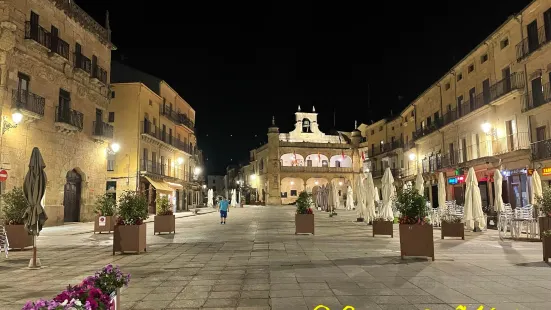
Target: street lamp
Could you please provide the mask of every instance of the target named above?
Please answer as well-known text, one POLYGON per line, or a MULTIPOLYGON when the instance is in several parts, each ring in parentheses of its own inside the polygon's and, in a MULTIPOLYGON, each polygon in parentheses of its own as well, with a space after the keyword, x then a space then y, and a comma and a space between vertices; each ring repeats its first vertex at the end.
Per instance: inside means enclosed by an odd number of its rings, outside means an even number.
POLYGON ((111 144, 110 148, 113 153, 117 153, 120 149, 120 145, 118 143, 115 143, 111 144))
POLYGON ((206 189, 207 187, 204 183, 202 186, 203 189, 206 189))
POLYGON ((16 128, 23 118, 23 116, 19 110, 20 109, 17 109, 13 111, 12 116, 12 120, 13 124, 8 121, 8 117, 4 116, 3 119, 2 130, 2 134, 3 134, 7 131, 13 128, 16 128))
POLYGON ((196 175, 200 174, 202 170, 200 167, 195 167, 194 172, 196 175))
POLYGON ((490 123, 486 122, 482 124, 481 127, 484 133, 489 134, 491 131, 492 127, 490 123))
POLYGON ((290 184, 293 185, 294 185, 294 181, 291 181, 290 184))
POLYGON ((255 180, 256 178, 256 174, 251 174, 250 177, 251 180, 255 180))
POLYGON ((18 110, 20 109, 16 109, 12 114, 12 118, 13 122, 17 125, 18 124, 22 121, 23 117, 22 113, 18 110))
POLYGON ((415 160, 416 156, 414 153, 410 153, 409 156, 410 161, 411 161, 415 160))
POLYGON ((177 161, 178 165, 180 165, 184 163, 184 158, 180 157, 176 159, 178 160, 177 161))

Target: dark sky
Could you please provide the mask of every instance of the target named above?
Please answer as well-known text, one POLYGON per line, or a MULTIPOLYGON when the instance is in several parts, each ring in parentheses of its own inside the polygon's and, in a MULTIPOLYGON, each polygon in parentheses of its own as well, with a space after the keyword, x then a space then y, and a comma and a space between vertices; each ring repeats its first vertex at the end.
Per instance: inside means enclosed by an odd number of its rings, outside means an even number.
POLYGON ((354 121, 367 122, 389 116, 391 108, 395 114, 439 78, 510 16, 525 7, 531 0, 393 1, 361 1, 362 5, 352 5, 352 1, 295 1, 287 3, 280 1, 207 1, 75 0, 78 4, 103 25, 105 20, 105 11, 109 9, 113 43, 118 47, 112 59, 124 59, 125 63, 164 79, 184 97, 197 112, 196 122, 200 149, 204 149, 208 174, 223 174, 227 164, 247 161, 249 150, 266 141, 266 133, 273 114, 282 133, 293 129, 294 113, 299 105, 307 111, 315 104, 321 129, 327 132, 333 129, 333 111, 336 110, 336 130, 353 130, 354 121))

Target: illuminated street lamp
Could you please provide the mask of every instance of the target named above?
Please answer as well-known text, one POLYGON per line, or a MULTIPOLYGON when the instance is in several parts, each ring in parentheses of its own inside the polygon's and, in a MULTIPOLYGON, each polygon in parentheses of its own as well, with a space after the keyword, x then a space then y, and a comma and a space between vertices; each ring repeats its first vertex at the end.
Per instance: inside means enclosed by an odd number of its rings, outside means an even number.
POLYGON ((199 167, 195 167, 194 172, 196 175, 200 174, 202 171, 203 170, 199 167))
POLYGON ((184 163, 184 158, 180 157, 176 159, 178 160, 177 161, 178 165, 180 165, 184 163))
POLYGON ((410 161, 411 161, 415 160, 416 156, 414 153, 410 153, 409 156, 410 161))
POLYGON ((23 118, 23 114, 18 110, 20 109, 16 109, 12 114, 12 120, 16 125, 20 123, 21 122, 23 118))
POLYGON ((491 131, 492 127, 490 123, 486 122, 482 124, 481 127, 484 133, 489 134, 491 131))
POLYGON ((117 153, 120 149, 120 145, 118 143, 115 143, 111 144, 110 148, 113 153, 117 153))

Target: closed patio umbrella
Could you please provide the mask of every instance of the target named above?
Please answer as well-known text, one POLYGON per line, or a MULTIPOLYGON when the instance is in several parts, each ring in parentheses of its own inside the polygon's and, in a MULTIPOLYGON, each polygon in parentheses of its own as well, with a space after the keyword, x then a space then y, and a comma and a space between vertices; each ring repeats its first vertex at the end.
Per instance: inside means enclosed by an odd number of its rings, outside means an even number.
POLYGON ((394 180, 391 171, 389 167, 387 167, 384 173, 382 181, 382 193, 383 205, 381 213, 381 218, 388 221, 393 221, 394 217, 392 207, 392 199, 394 187, 394 180))
POLYGON ((465 199, 464 212, 464 219, 468 229, 475 229, 475 221, 478 222, 480 230, 481 228, 482 230, 485 226, 484 214, 482 208, 482 203, 480 191, 476 177, 475 170, 471 167, 468 172, 466 183, 465 199))
POLYGON ((358 175, 356 179, 356 208, 357 218, 364 218, 365 220, 365 213, 364 215, 365 209, 365 200, 363 188, 362 183, 362 176, 358 175))
POLYGON ((34 146, 29 163, 29 169, 25 177, 23 187, 23 191, 28 204, 28 206, 23 216, 25 227, 29 234, 33 236, 33 256, 29 264, 30 269, 40 267, 40 262, 37 257, 36 237, 38 236, 45 222, 48 218, 41 203, 41 201, 44 195, 47 179, 44 169, 46 167, 40 152, 38 148, 34 146))
POLYGON ((367 222, 372 221, 374 220, 376 216, 375 207, 375 188, 372 176, 372 174, 368 172, 367 175, 365 182, 365 207, 366 205, 365 211, 365 215, 364 215, 367 222))
POLYGON ((499 169, 496 169, 494 173, 494 188, 495 192, 494 203, 494 210, 499 213, 503 212, 506 210, 505 209, 502 197, 502 187, 503 177, 499 169))
POLYGON ((537 202, 536 197, 540 197, 543 195, 542 186, 541 180, 537 170, 534 169, 534 171, 532 175, 531 184, 532 189, 531 192, 531 201, 532 205, 537 205, 537 202))
POLYGON ((374 197, 375 201, 379 201, 381 200, 379 195, 379 191, 377 187, 375 187, 374 197))
POLYGON ((446 190, 444 176, 442 172, 440 172, 438 178, 438 198, 439 210, 443 210, 445 208, 446 198, 446 190))
POLYGON ((354 207, 353 190, 351 186, 348 186, 347 189, 346 210, 352 210, 354 207))
POLYGON ((417 174, 415 182, 415 188, 422 197, 424 194, 424 181, 422 176, 419 172, 419 174, 417 174))

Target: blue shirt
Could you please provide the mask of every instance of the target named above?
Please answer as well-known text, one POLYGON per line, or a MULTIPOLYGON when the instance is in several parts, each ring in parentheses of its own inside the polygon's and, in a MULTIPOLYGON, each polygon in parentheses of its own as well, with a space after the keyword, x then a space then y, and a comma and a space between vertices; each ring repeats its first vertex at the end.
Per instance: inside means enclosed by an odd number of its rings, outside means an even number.
POLYGON ((223 199, 225 200, 220 201, 220 211, 227 211, 228 209, 229 204, 227 200, 223 199))

